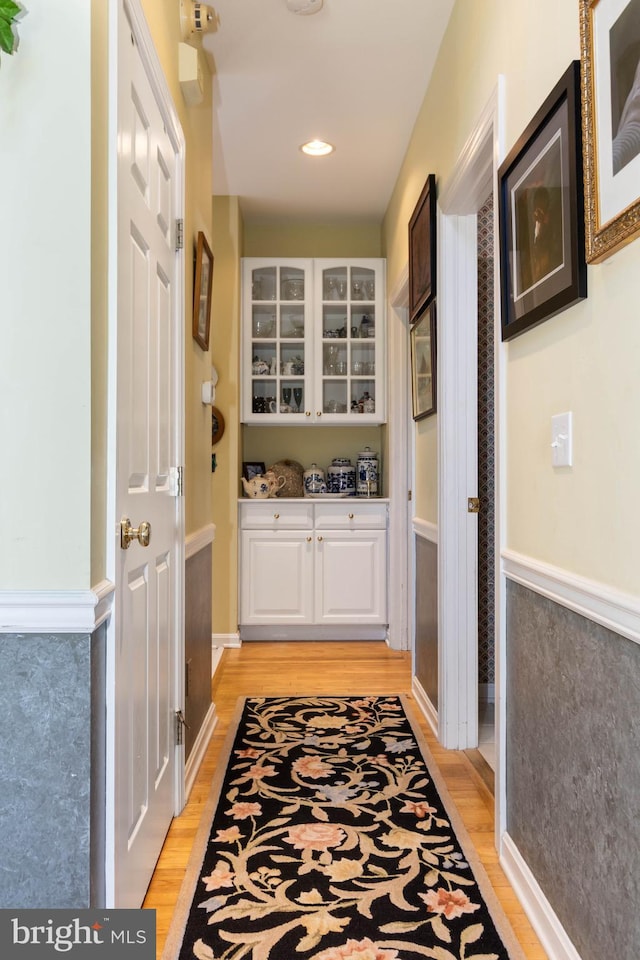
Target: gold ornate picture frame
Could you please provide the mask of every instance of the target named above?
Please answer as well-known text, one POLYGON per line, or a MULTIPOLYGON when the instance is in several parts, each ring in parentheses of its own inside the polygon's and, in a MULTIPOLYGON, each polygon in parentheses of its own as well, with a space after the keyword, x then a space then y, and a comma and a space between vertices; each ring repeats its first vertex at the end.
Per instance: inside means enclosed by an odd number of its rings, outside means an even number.
POLYGON ((211 310, 212 289, 214 258, 210 247, 203 232, 201 230, 197 236, 195 259, 192 335, 194 339, 205 352, 209 349, 211 310))
POLYGON ((585 195, 585 238, 587 263, 598 263, 640 235, 640 0, 630 0, 621 8, 620 0, 580 0, 580 22, 582 73, 582 115, 585 195))

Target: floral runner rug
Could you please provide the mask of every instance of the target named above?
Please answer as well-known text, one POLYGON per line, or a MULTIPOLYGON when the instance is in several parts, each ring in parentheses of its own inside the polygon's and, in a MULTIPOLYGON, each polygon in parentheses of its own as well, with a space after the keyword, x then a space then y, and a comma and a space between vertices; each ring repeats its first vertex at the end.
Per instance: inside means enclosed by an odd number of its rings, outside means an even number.
POLYGON ((239 722, 230 735, 227 752, 198 837, 163 956, 164 960, 415 960, 521 960, 523 956, 451 802, 419 729, 410 723, 401 696, 250 698, 242 702, 239 722))

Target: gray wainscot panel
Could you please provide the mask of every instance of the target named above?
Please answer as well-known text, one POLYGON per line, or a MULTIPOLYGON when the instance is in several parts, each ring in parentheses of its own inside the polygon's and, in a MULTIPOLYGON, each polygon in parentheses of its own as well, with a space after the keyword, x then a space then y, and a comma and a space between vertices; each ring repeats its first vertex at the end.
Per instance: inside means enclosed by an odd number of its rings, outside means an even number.
MULTIPOLYGON (((90 905, 91 872, 90 863, 92 716, 92 635, 27 635, 0 636, 0 709, 4 718, 4 733, 0 746, 0 908, 76 908, 90 905)), ((94 756, 99 764, 100 732, 95 732, 94 756)), ((101 655, 97 650, 93 668, 94 678, 103 672, 97 661, 101 655)), ((94 824, 99 832, 100 806, 94 809, 94 824)))
POLYGON ((640 646, 517 584, 509 583, 507 609, 507 764, 508 830, 583 960, 636 957, 640 939, 640 646))
POLYGON ((434 707, 438 708, 438 622, 437 599, 437 577, 438 549, 436 544, 420 536, 416 536, 416 582, 415 586, 416 624, 415 651, 415 676, 434 707))
POLYGON ((185 578, 185 654, 187 666, 186 675, 185 718, 188 725, 185 738, 185 753, 188 757, 211 704, 212 610, 212 547, 210 543, 187 559, 185 578))

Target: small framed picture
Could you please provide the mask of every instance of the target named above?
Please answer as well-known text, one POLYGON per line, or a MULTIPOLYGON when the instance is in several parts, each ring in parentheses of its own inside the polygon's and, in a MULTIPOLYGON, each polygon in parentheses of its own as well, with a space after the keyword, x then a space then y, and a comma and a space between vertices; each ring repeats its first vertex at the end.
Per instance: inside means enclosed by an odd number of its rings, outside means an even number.
POLYGON ((597 263, 607 258, 640 234, 640 30, 640 0, 580 0, 580 25, 582 64, 584 166, 585 174, 586 259, 590 263, 597 263))
POLYGON ((435 297, 436 291, 436 191, 435 174, 429 174, 409 221, 409 307, 410 323, 415 322, 423 309, 435 297))
POLYGON ((265 462, 249 462, 243 461, 242 474, 243 478, 249 481, 256 476, 264 475, 265 471, 265 462))
POLYGON ((415 324, 411 327, 410 334, 412 377, 413 419, 418 420, 428 416, 436 412, 436 303, 432 301, 415 324))
POLYGON ((197 236, 194 283, 194 297, 192 335, 201 348, 206 351, 209 349, 211 308, 212 287, 214 260, 213 255, 204 234, 201 230, 197 236))
POLYGON ((499 169, 498 178, 500 261, 501 268, 502 340, 508 340, 552 317, 586 297, 587 277, 584 240, 582 157, 580 115, 580 63, 575 60, 551 92, 499 169))

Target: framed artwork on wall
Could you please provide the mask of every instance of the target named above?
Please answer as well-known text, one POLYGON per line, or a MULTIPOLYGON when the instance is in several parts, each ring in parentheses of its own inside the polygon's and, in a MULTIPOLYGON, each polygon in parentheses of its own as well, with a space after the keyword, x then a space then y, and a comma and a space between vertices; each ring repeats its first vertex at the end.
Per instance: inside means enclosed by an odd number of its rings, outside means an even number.
POLYGON ((419 420, 436 412, 436 305, 433 299, 410 330, 412 384, 413 412, 413 420, 419 420))
POLYGON ((192 335, 201 348, 206 351, 209 349, 212 284, 214 263, 213 255, 204 234, 201 230, 197 237, 195 264, 193 318, 192 335))
POLYGON ((594 263, 602 261, 640 234, 640 0, 580 0, 580 12, 583 106, 583 130, 585 185, 586 260, 594 263))
POLYGON ((262 476, 265 472, 265 462, 251 462, 243 461, 242 471, 242 475, 245 480, 249 481, 257 476, 262 476))
POLYGON ((580 62, 574 61, 546 99, 500 167, 498 175, 499 227, 502 317, 502 340, 508 340, 550 318, 586 297, 587 282, 584 237, 584 199, 582 165, 580 98, 580 62))
POLYGON ((422 311, 436 295, 436 191, 435 174, 429 174, 409 222, 409 304, 410 322, 414 324, 422 311))

